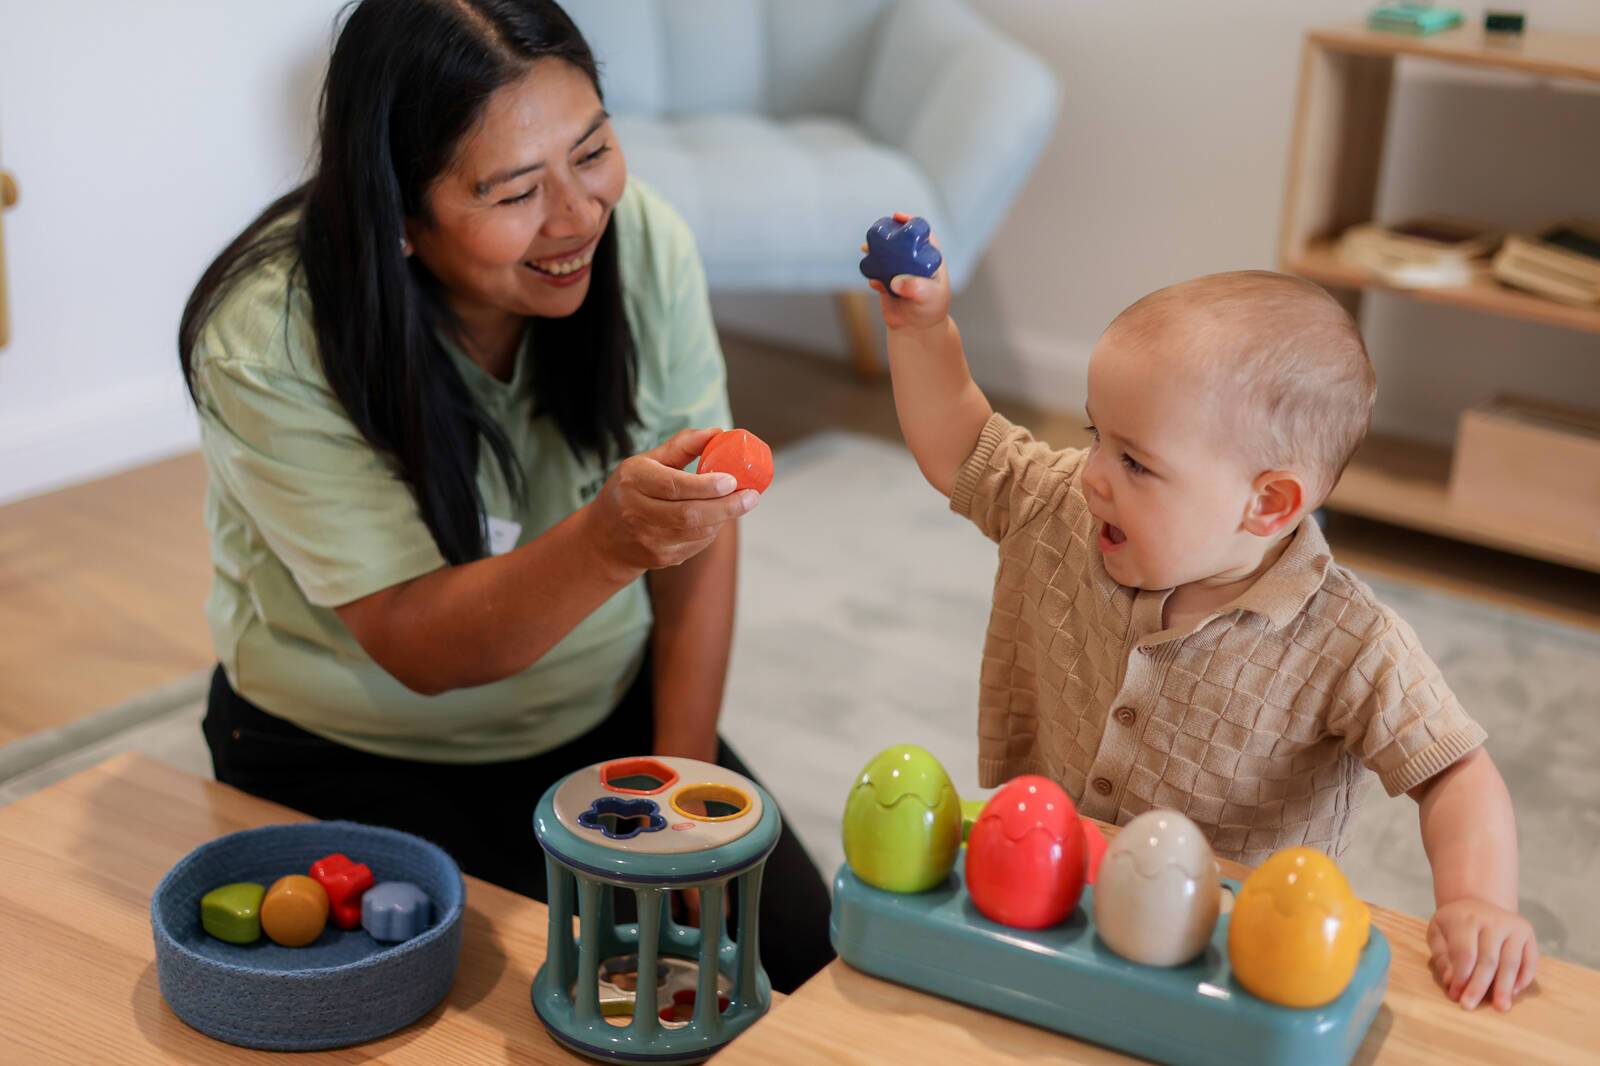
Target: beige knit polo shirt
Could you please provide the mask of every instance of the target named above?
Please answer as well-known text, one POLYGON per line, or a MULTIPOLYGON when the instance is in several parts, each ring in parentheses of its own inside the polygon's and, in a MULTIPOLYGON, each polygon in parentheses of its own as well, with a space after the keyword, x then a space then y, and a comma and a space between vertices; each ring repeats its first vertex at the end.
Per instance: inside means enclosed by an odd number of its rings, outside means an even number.
POLYGON ((951 505, 999 545, 1000 561, 980 674, 979 781, 992 788, 1021 773, 1040 773, 1062 783, 1084 814, 1120 825, 1152 807, 1179 810, 1203 828, 1219 856, 1256 865, 1280 848, 1304 844, 1336 856, 1343 852, 1368 768, 1392 797, 1419 785, 1483 743, 1486 732, 1467 716, 1409 626, 1333 559, 1315 521, 1302 521, 1280 559, 1235 601, 1186 631, 1162 629, 1163 604, 1170 591, 1121 587, 1105 570, 1081 484, 1086 450, 1055 450, 997 414, 986 425, 951 494, 951 505))

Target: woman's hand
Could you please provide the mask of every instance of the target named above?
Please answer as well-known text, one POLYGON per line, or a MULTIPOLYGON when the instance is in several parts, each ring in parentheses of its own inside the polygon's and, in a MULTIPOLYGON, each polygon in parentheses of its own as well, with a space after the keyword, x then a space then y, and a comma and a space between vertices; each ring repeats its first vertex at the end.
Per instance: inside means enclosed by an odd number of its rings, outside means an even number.
POLYGON ((736 480, 728 474, 688 474, 683 468, 696 459, 718 428, 683 430, 659 447, 624 460, 609 477, 596 498, 585 509, 592 542, 608 568, 636 576, 645 571, 675 566, 697 555, 715 541, 721 526, 753 510, 760 496, 751 489, 735 493, 736 480))

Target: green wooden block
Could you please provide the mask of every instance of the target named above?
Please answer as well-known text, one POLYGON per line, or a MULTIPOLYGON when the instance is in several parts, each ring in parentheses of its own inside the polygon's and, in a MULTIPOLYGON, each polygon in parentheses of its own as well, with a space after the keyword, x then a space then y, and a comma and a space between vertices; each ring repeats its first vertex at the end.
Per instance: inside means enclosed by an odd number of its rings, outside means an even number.
POLYGON ((221 886, 207 893, 201 900, 201 919, 204 930, 216 938, 236 944, 250 944, 262 937, 260 910, 266 890, 262 884, 242 882, 221 886))

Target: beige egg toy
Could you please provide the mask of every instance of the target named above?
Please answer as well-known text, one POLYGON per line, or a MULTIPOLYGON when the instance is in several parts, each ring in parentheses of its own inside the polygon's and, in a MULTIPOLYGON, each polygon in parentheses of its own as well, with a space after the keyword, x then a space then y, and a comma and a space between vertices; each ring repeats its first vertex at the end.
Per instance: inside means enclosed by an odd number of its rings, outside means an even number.
POLYGON ((1183 814, 1168 810, 1152 810, 1136 817, 1118 832, 1103 858, 1093 892, 1094 920, 1100 935, 1115 952, 1133 961, 1154 966, 1177 966, 1192 960, 1204 950, 1214 931, 1220 908, 1220 881, 1214 855, 1201 830, 1183 814))

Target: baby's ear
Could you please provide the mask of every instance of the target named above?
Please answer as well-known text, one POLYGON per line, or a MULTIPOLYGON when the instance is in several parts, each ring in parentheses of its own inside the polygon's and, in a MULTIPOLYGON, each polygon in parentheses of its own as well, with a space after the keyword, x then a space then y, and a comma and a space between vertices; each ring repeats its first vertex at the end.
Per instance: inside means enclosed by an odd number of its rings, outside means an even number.
POLYGON ((1304 512, 1309 498, 1305 484, 1299 474, 1285 470, 1275 470, 1262 473, 1253 481, 1253 494, 1245 516, 1244 527, 1251 534, 1262 537, 1271 537, 1292 526, 1304 512))

